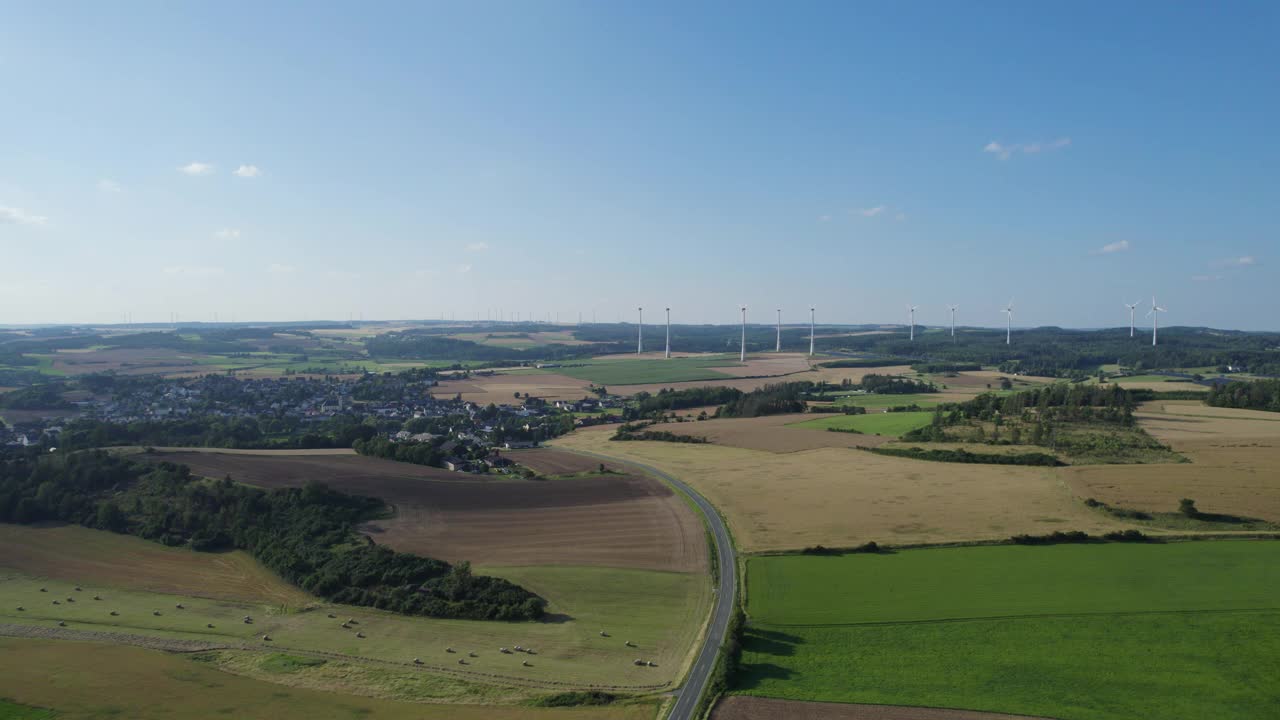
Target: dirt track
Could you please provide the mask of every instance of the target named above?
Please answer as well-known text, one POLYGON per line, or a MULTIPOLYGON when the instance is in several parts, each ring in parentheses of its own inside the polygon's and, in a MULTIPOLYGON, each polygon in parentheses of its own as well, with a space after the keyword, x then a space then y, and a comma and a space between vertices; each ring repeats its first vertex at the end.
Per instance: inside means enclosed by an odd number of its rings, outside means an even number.
POLYGON ((1047 718, 953 709, 925 708, 879 705, 828 703, 782 700, 743 696, 730 696, 719 703, 711 715, 711 720, 1052 720, 1047 718))
POLYGON ((198 474, 217 478, 229 474, 233 479, 265 487, 298 487, 313 479, 345 492, 378 497, 396 508, 395 518, 370 523, 363 528, 375 541, 399 549, 451 561, 466 560, 479 564, 576 564, 694 572, 706 566, 706 545, 702 526, 691 510, 662 483, 647 477, 620 475, 540 481, 492 480, 432 468, 357 456, 262 456, 207 453, 167 453, 148 457, 187 464, 198 474))

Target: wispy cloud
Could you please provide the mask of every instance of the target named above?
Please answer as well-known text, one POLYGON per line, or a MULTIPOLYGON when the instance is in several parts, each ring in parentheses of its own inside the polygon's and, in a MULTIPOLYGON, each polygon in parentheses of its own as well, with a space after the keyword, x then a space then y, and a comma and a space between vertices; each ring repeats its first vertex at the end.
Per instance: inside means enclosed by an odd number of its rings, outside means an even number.
POLYGON ((822 215, 818 217, 818 221, 821 222, 829 222, 831 219, 831 215, 822 215))
POLYGON ((288 264, 272 263, 267 268, 268 272, 274 274, 294 274, 297 270, 296 266, 288 264))
POLYGON ((241 236, 241 232, 239 229, 231 228, 222 228, 213 233, 213 237, 220 239, 236 239, 241 236))
POLYGON ((223 268, 214 266, 199 266, 177 265, 164 268, 162 272, 169 275, 192 277, 213 277, 222 275, 225 272, 223 268))
POLYGON ((1068 137, 1062 137, 1048 141, 1040 141, 1025 143, 1017 143, 1005 144, 998 141, 992 141, 982 148, 984 152, 994 154, 1002 160, 1006 160, 1018 153, 1027 154, 1034 154, 1061 149, 1070 145, 1072 140, 1068 137))
POLYGON ((466 274, 472 272, 472 265, 468 264, 460 264, 455 266, 455 272, 459 274, 466 274))
POLYGON ((1212 282, 1222 280, 1223 276, 1219 275, 1203 274, 1198 275, 1194 275, 1190 278, 1196 282, 1212 282))
POLYGON ((244 178, 253 178, 258 177, 261 173, 260 169, 257 166, 249 164, 241 164, 234 172, 235 175, 244 178))
POLYGON ((214 166, 210 164, 201 162, 192 162, 179 168, 179 171, 190 176, 204 176, 212 174, 215 170, 214 166))
POLYGON ((1128 240, 1121 240, 1104 245, 1091 253, 1094 254, 1109 254, 1127 251, 1131 246, 1128 240))
POLYGON ((1210 267, 1221 268, 1246 267, 1256 265, 1258 262, 1255 256, 1245 256, 1225 258, 1212 262, 1210 267))
POLYGON ((872 207, 855 209, 855 213, 868 218, 877 216, 884 212, 887 208, 883 205, 872 207))
POLYGON ((483 252, 489 250, 490 246, 487 242, 479 241, 481 242, 473 242, 466 245, 465 249, 470 252, 483 252))
POLYGON ((118 182, 108 179, 100 179, 97 184, 97 189, 102 192, 109 193, 119 193, 123 192, 123 187, 118 182))
POLYGON ((32 214, 20 208, 0 205, 0 223, 4 223, 33 226, 42 226, 47 223, 48 217, 32 214))

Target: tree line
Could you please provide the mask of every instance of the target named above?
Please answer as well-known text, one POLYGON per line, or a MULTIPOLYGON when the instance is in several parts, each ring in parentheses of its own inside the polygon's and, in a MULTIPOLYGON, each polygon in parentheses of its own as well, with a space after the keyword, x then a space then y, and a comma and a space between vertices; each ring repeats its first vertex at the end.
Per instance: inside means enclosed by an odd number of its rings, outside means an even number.
POLYGON ((384 504, 377 499, 340 493, 314 481, 301 488, 265 490, 233 483, 229 477, 215 482, 193 476, 188 467, 165 462, 153 465, 97 450, 53 455, 11 449, 0 455, 0 521, 23 523, 57 520, 144 538, 172 546, 187 546, 196 551, 245 550, 274 572, 308 592, 333 602, 374 607, 410 615, 481 620, 534 620, 544 615, 545 600, 504 579, 472 575, 468 562, 455 565, 379 546, 355 531, 358 524, 384 514, 384 504))
POLYGON ((1250 409, 1280 412, 1280 379, 1270 379, 1251 381, 1234 381, 1221 385, 1211 386, 1205 401, 1209 406, 1250 409))

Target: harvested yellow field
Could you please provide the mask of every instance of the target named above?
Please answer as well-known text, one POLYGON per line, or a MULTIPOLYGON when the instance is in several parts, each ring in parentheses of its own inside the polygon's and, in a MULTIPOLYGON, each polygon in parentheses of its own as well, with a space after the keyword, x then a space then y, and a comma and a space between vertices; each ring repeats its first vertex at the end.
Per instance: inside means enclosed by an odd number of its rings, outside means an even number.
POLYGON ((1062 471, 1075 492, 1082 497, 1093 497, 1113 505, 1149 511, 1176 511, 1180 498, 1194 498, 1200 510, 1280 522, 1280 414, 1257 411, 1207 407, 1195 401, 1157 401, 1144 404, 1137 415, 1142 426, 1151 434, 1191 460, 1188 464, 1149 466, 1086 466, 1067 468, 1062 471))
POLYGON ((484 404, 518 403, 514 396, 517 391, 522 395, 529 394, 548 401, 561 400, 579 400, 590 396, 589 387, 591 382, 553 373, 530 373, 526 374, 499 374, 442 380, 432 393, 439 397, 451 397, 460 394, 464 400, 484 404))
POLYGON ((933 543, 1007 538, 1012 534, 1075 530, 1100 533, 1127 526, 1083 506, 1051 469, 1022 467, 937 463, 882 456, 844 448, 826 448, 782 454, 731 447, 654 442, 611 442, 609 428, 590 428, 556 440, 557 446, 588 451, 653 465, 691 484, 725 514, 740 548, 748 552, 793 549, 814 545, 849 546, 871 541, 889 544, 933 543))
POLYGON ((702 437, 717 445, 779 453, 786 453, 833 447, 840 448, 873 447, 888 442, 890 438, 873 435, 826 431, 810 428, 796 427, 792 424, 825 416, 812 414, 783 414, 752 418, 729 418, 690 422, 661 424, 654 429, 677 434, 702 437))

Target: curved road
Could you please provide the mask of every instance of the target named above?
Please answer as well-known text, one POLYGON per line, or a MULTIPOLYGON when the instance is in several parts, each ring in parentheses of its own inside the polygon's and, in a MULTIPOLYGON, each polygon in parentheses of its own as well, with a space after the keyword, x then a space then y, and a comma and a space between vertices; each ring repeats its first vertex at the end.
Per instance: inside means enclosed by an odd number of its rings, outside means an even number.
POLYGON ((728 623, 733 613, 736 589, 736 557, 726 526, 713 505, 682 481, 652 466, 590 452, 573 450, 573 452, 610 462, 639 468, 663 479, 690 497, 705 516, 713 537, 718 560, 719 576, 714 609, 703 644, 683 686, 677 692, 677 698, 667 720, 692 720, 700 698, 704 693, 717 659, 718 652, 724 641, 728 623))

